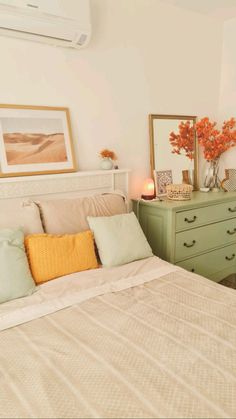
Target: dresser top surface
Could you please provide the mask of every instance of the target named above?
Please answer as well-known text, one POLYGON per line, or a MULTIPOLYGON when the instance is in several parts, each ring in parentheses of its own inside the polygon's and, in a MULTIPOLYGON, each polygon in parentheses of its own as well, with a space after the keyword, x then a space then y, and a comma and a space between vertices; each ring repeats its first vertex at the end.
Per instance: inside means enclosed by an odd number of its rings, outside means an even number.
MULTIPOLYGON (((203 192, 197 191, 192 193, 192 199, 187 201, 173 201, 169 200, 165 197, 161 197, 160 200, 149 201, 141 200, 140 204, 147 206, 149 206, 171 210, 176 211, 186 210, 198 207, 203 207, 223 203, 229 201, 234 201, 236 206, 236 192, 203 192)), ((140 200, 134 200, 137 202, 140 200)))

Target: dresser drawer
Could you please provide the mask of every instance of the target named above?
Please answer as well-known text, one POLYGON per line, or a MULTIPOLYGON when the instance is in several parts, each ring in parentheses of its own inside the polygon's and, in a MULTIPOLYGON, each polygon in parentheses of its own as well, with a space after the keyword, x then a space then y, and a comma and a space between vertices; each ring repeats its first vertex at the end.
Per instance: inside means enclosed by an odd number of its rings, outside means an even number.
POLYGON ((199 256, 177 263, 176 265, 180 266, 188 271, 197 273, 206 277, 210 277, 213 274, 228 268, 233 268, 236 264, 236 244, 231 245, 221 249, 215 250, 199 256))
POLYGON ((226 221, 220 222, 202 227, 196 228, 189 230, 180 232, 176 234, 175 253, 175 261, 179 261, 188 258, 201 252, 207 251, 215 248, 220 246, 224 246, 233 242, 236 242, 236 219, 232 219, 226 221))
POLYGON ((205 207, 184 211, 176 213, 176 231, 186 230, 195 227, 206 224, 212 223, 218 221, 236 217, 236 200, 229 202, 223 203, 212 206, 205 207))

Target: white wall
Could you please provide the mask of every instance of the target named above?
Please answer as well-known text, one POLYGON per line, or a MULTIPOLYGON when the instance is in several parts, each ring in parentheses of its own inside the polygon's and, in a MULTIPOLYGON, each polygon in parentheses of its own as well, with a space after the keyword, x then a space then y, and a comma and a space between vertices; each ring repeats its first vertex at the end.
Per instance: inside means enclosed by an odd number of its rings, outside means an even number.
MULTIPOLYGON (((236 28, 236 19, 232 19, 225 22, 224 26, 223 35, 223 47, 222 60, 221 83, 220 90, 219 113, 219 120, 222 121, 228 119, 232 116, 236 118, 236 57, 235 50, 236 28)), ((236 168, 236 147, 229 150, 221 156, 221 178, 225 177, 224 176, 224 169, 229 168, 236 168)))
POLYGON ((164 4, 158 0, 92 0, 93 39, 87 49, 79 51, 60 49, 29 42, 4 38, 0 38, 1 74, 0 81, 1 103, 7 103, 68 106, 71 112, 73 133, 79 168, 83 170, 96 169, 99 165, 98 152, 104 147, 114 149, 119 157, 119 166, 133 168, 132 187, 133 195, 139 194, 142 181, 149 173, 148 113, 208 115, 213 116, 217 113, 220 70, 221 40, 221 25, 216 20, 164 4))

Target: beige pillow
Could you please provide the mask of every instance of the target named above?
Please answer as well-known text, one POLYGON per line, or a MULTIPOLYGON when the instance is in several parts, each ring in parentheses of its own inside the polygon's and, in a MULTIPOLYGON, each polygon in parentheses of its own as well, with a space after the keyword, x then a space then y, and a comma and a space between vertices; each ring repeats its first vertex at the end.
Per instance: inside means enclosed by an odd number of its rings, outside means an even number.
POLYGON ((107 194, 103 195, 97 195, 93 196, 69 199, 60 199, 37 202, 40 210, 45 232, 49 234, 74 234, 79 232, 88 230, 89 226, 87 220, 87 216, 110 216, 116 214, 126 213, 127 211, 126 205, 122 196, 117 194, 107 194))
POLYGON ((43 228, 38 207, 32 202, 25 201, 21 199, 17 199, 13 198, 15 199, 0 200, 0 229, 6 229, 4 228, 12 229, 16 229, 21 228, 24 233, 25 234, 43 233, 43 228))

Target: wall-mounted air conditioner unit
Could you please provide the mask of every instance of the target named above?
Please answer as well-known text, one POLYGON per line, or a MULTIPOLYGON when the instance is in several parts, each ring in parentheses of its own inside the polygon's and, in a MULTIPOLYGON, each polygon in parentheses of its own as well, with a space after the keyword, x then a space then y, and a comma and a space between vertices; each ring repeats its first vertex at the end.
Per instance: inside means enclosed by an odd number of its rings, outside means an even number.
POLYGON ((78 48, 84 47, 89 41, 91 34, 90 7, 89 0, 0 0, 0 35, 15 37, 51 44, 56 46, 60 46, 78 48))

